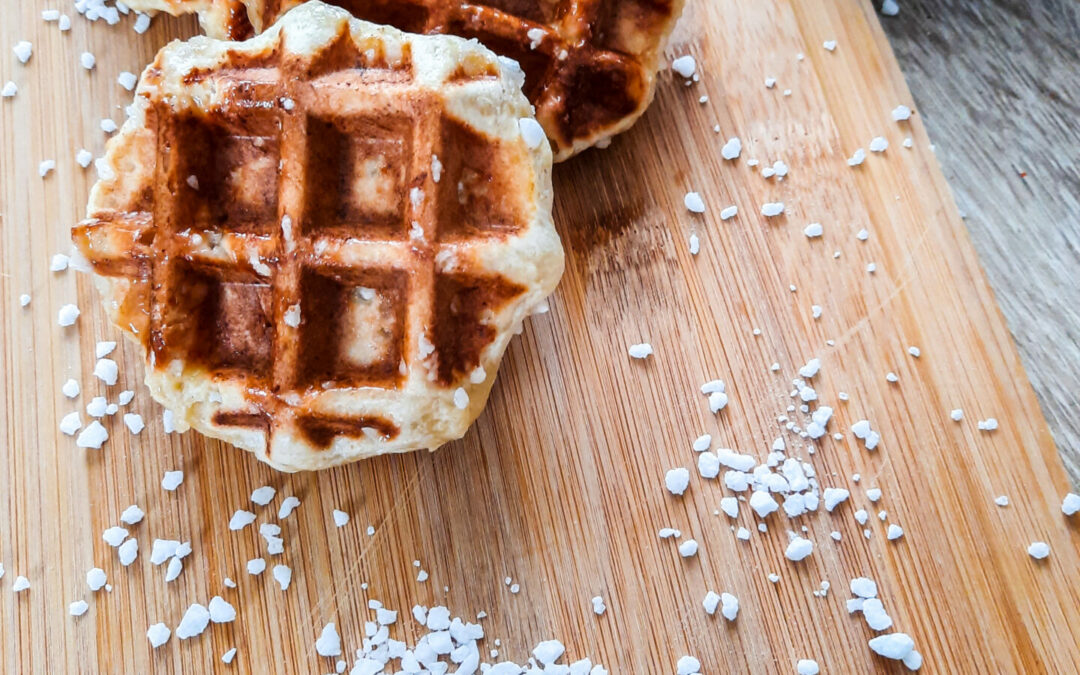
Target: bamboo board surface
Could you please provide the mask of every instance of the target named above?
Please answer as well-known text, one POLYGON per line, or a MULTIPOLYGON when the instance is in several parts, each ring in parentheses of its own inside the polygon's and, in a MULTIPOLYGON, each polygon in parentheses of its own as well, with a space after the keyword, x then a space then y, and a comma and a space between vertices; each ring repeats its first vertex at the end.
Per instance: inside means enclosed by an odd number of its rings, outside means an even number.
POLYGON ((0 435, 0 559, 6 570, 0 597, 0 668, 5 672, 329 672, 334 663, 315 654, 314 642, 325 622, 336 621, 347 655, 361 646, 369 598, 403 611, 394 635, 415 636, 410 606, 444 604, 466 619, 485 610, 486 650, 501 637, 501 656, 523 662, 539 640, 559 638, 571 660, 588 656, 616 673, 669 673, 683 653, 700 657, 704 672, 793 672, 798 658, 815 658, 826 673, 904 670, 870 653, 871 630, 844 607, 850 578, 872 576, 897 629, 913 636, 930 672, 1075 672, 1080 670, 1080 525, 1059 509, 1068 487, 1050 436, 919 121, 897 125, 888 111, 911 100, 869 3, 855 0, 692 0, 667 52, 697 56, 702 81, 691 88, 665 70, 651 112, 606 151, 588 153, 556 169, 556 220, 568 252, 567 272, 547 315, 534 318, 508 353, 487 409, 466 438, 435 453, 383 458, 316 474, 280 475, 241 452, 193 434, 165 435, 159 410, 142 389, 139 356, 127 342, 118 349, 122 383, 107 390, 91 376, 95 341, 118 337, 105 323, 91 282, 71 272, 50 273, 50 256, 69 249, 67 227, 81 216, 93 174, 73 163, 79 146, 102 153, 101 116, 120 120, 130 96, 114 82, 120 70, 138 72, 166 40, 195 33, 194 22, 157 18, 146 36, 76 19, 66 35, 39 18, 48 2, 5 0, 0 39, 0 81, 16 80, 20 94, 0 103, 0 435), (764 458, 781 429, 797 367, 816 355, 823 364, 814 386, 837 413, 814 457, 788 434, 789 452, 813 463, 822 485, 851 488, 849 503, 792 521, 774 513, 764 534, 744 503, 737 523, 714 513, 727 489, 697 475, 691 441, 709 432, 717 445, 764 458), (148 428, 132 437, 117 417, 107 421, 112 435, 101 452, 79 450, 57 430, 61 416, 130 387, 148 428), (243 565, 266 550, 256 530, 228 531, 232 511, 247 507, 271 522, 285 494, 304 502, 282 525, 286 552, 269 560, 292 566, 293 584, 283 593, 268 575, 249 576, 243 565), (219 594, 238 607, 238 620, 152 651, 143 635, 160 620, 175 628, 187 606, 219 594), (141 556, 127 569, 100 535, 133 502, 148 512, 134 533, 141 556), (154 538, 190 540, 194 548, 179 579, 167 584, 148 556, 154 538), (742 606, 735 624, 705 614, 700 603, 707 589, 734 593, 742 606), (801 564, 785 561, 786 530, 804 526, 817 547, 801 564), (869 540, 851 515, 856 508, 884 509, 906 536, 889 543, 884 524, 871 515, 869 540), (715 377, 727 381, 731 404, 714 416, 696 388, 715 377), (682 560, 673 541, 656 537, 660 527, 676 527, 702 544, 698 556, 682 560), (889 150, 852 170, 844 160, 878 134, 889 139, 889 150), (691 467, 691 487, 681 499, 664 491, 664 472, 675 466, 691 467), (869 454, 848 430, 864 417, 883 435, 879 450, 869 454), (113 591, 89 593, 84 574, 95 565, 107 571, 113 591), (763 179, 749 158, 792 167, 784 182, 763 179), (83 309, 76 328, 59 329, 56 311, 70 301, 83 309), (719 148, 733 134, 744 140, 739 162, 721 162, 719 148), (254 507, 247 497, 262 484, 279 489, 271 507, 254 507), (681 204, 689 189, 704 195, 708 213, 693 217, 681 204), (9 49, 20 38, 35 43, 28 65, 15 64, 9 49), (646 361, 631 360, 625 348, 647 340, 657 353, 646 361), (186 472, 178 491, 161 490, 162 474, 178 468, 186 472), (1025 551, 1035 539, 1051 544, 1050 558, 1036 563, 1025 551), (783 200, 786 215, 767 220, 758 214, 762 202, 783 200), (79 400, 64 399, 59 386, 71 376, 84 384, 79 400), (85 617, 68 617, 67 604, 81 598, 91 603, 85 617), (975 420, 994 416, 1002 423, 994 433, 978 432, 975 420), (94 73, 77 67, 83 49, 98 56, 94 73), (42 181, 36 166, 55 157, 58 169, 42 181), (822 239, 803 236, 808 222, 824 223, 822 239), (732 523, 752 529, 750 543, 735 539, 732 523), (10 592, 16 574, 30 579, 29 591, 10 592), (352 515, 339 529, 329 515, 335 507, 352 515), (598 594, 609 609, 596 617, 589 599, 598 594), (739 216, 721 223, 719 211, 738 204, 739 216), (863 492, 872 485, 885 493, 876 505, 863 492), (239 650, 232 666, 218 660, 233 645, 239 650), (823 579, 833 586, 823 599, 812 594, 823 579), (686 243, 692 232, 702 241, 696 257, 686 243), (502 580, 509 575, 522 589, 513 595, 502 580), (948 419, 952 408, 965 409, 962 423, 948 419), (414 559, 431 575, 420 584, 414 559))

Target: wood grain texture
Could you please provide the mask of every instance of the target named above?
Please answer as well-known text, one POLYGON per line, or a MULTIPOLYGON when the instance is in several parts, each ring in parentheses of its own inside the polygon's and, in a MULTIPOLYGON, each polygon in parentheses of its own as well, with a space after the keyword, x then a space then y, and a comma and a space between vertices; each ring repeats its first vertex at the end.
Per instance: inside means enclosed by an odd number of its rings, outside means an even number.
MULTIPOLYGON (((670 673, 681 654, 697 654, 705 672, 793 672, 797 658, 817 658, 825 672, 903 671, 871 655, 868 627, 843 609, 850 578, 875 577, 895 627, 914 636, 929 672, 1075 672, 1080 669, 1080 531, 1059 512, 1068 483, 1039 407, 933 154, 921 118, 896 126, 888 112, 910 96, 870 4, 853 0, 691 2, 668 53, 697 55, 703 81, 690 89, 665 72, 652 111, 606 152, 591 152, 557 168, 557 220, 568 251, 567 273, 547 315, 532 320, 508 354, 487 410, 466 438, 437 452, 379 459, 316 474, 281 475, 236 450, 194 435, 165 435, 158 410, 141 387, 132 406, 150 422, 137 438, 110 419, 111 438, 101 452, 82 451, 56 431, 59 418, 105 390, 91 376, 95 340, 112 337, 88 279, 47 271, 51 254, 68 249, 67 226, 80 217, 91 178, 71 159, 80 145, 102 152, 101 113, 119 118, 128 95, 113 80, 121 69, 137 71, 169 37, 194 33, 193 23, 157 19, 149 36, 77 21, 70 35, 40 21, 41 2, 7 2, 0 32, 0 80, 17 79, 21 93, 0 105, 0 437, 5 441, 0 486, 0 559, 8 571, 0 597, 0 668, 5 672, 327 672, 333 664, 315 655, 314 640, 326 621, 337 621, 347 654, 360 647, 368 597, 406 611, 413 603, 443 603, 464 617, 486 609, 486 634, 503 639, 502 655, 522 662, 537 640, 559 637, 573 659, 588 655, 618 673, 670 673), (665 469, 694 464, 690 441, 707 431, 718 445, 762 457, 779 434, 795 369, 816 354, 824 366, 814 385, 834 407, 843 440, 822 439, 812 460, 823 485, 852 488, 852 502, 794 523, 773 514, 768 532, 738 543, 725 516, 713 516, 725 489, 694 474, 686 497, 675 499, 662 489, 665 469), (270 578, 247 576, 243 564, 266 550, 254 528, 229 533, 228 518, 263 483, 280 490, 271 508, 254 508, 263 523, 289 493, 304 503, 282 526, 294 584, 283 593, 270 578), (211 627, 202 637, 151 650, 143 635, 151 622, 176 625, 188 605, 220 593, 238 607, 238 622, 211 627), (125 570, 100 535, 131 502, 146 509, 137 562, 125 570), (167 585, 148 559, 153 538, 191 539, 194 549, 179 580, 167 585), (735 593, 743 606, 736 624, 704 615, 700 602, 707 589, 735 593), (817 545, 813 556, 797 565, 783 559, 787 528, 804 524, 817 545), (886 509, 907 535, 887 543, 884 524, 872 518, 869 541, 851 516, 854 508, 886 509), (732 403, 713 416, 696 387, 715 376, 727 380, 732 403), (702 543, 698 557, 686 561, 655 533, 669 525, 702 543), (890 140, 890 150, 852 171, 843 160, 879 133, 890 140), (846 430, 865 417, 883 434, 880 449, 869 454, 846 430), (792 166, 784 182, 766 181, 746 164, 751 157, 792 166), (94 564, 107 570, 114 591, 90 595, 83 579, 94 564), (56 310, 72 300, 84 310, 76 329, 57 328, 56 310), (702 192, 710 208, 703 218, 686 213, 681 198, 690 189, 702 192), (738 163, 718 160, 726 136, 741 135, 746 149, 738 163), (12 65, 9 46, 22 37, 36 44, 27 67, 12 65), (628 359, 625 347, 647 339, 657 350, 645 363, 628 359), (186 480, 174 494, 159 488, 164 471, 183 468, 186 480), (1024 551, 1036 538, 1052 545, 1051 558, 1036 564, 1024 551), (761 202, 784 200, 787 215, 767 221, 758 215, 761 202), (83 395, 73 404, 58 390, 68 376, 84 382, 83 395), (66 614, 67 602, 86 597, 92 609, 77 621, 66 614), (93 74, 75 66, 83 48, 99 56, 93 74), (810 242, 801 231, 812 220, 825 224, 824 238, 810 242), (7 586, 16 574, 27 575, 33 587, 17 596, 7 586), (352 514, 350 525, 336 529, 329 514, 336 507, 352 514), (58 171, 41 181, 36 164, 57 157, 58 171), (995 434, 976 431, 976 418, 1001 419, 995 434), (609 611, 597 618, 588 600, 602 594, 609 611), (692 232, 702 237, 701 253, 691 257, 686 242, 692 232), (719 209, 737 203, 740 216, 721 223, 719 209), (228 668, 217 660, 232 645, 240 652, 228 668), (885 490, 876 506, 862 492, 871 485, 885 490), (824 578, 834 586, 825 599, 811 595, 824 578), (1013 499, 1007 510, 992 505, 998 493, 1013 499), (503 585, 505 575, 522 584, 516 596, 503 585), (955 406, 967 411, 959 425, 947 417, 955 406), (432 576, 418 584, 414 559, 432 576), (825 39, 840 41, 835 54, 819 47, 825 39), (29 309, 17 306, 22 292, 34 295, 29 309), (899 147, 910 131, 915 149, 899 147)), ((138 354, 126 342, 119 351, 123 388, 142 381, 138 354)), ((738 523, 753 529, 757 522, 744 507, 738 523)), ((416 634, 404 617, 398 635, 416 634)), ((796 438, 790 453, 809 458, 796 438)))
POLYGON ((1080 151, 1080 95, 1075 84, 1080 67, 1080 4, 1068 0, 967 2, 962 0, 907 0, 898 16, 881 20, 908 82, 975 246, 1018 347, 1074 486, 1080 485, 1080 313, 1080 165, 1076 162, 1080 151))

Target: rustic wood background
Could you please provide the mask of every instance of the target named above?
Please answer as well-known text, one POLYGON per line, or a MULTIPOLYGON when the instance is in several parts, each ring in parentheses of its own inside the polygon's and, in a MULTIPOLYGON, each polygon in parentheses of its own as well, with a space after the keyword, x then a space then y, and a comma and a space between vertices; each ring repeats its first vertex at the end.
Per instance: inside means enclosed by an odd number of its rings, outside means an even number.
MULTIPOLYGON (((111 419, 112 437, 101 452, 82 451, 56 430, 59 419, 103 390, 90 376, 94 341, 111 337, 88 279, 47 271, 51 254, 69 249, 67 227, 82 214, 91 177, 72 161, 78 146, 102 152, 101 115, 119 120, 130 95, 114 83, 120 69, 138 71, 166 39, 194 33, 194 22, 157 19, 149 35, 76 21, 69 35, 40 20, 45 1, 2 0, 0 80, 16 79, 21 93, 0 103, 0 432, 0 559, 6 570, 0 597, 0 670, 7 672, 328 672, 333 663, 315 656, 314 640, 326 621, 337 621, 347 654, 359 647, 368 597, 405 611, 414 603, 446 604, 463 617, 485 609, 488 636, 503 638, 502 655, 521 661, 541 638, 562 638, 571 658, 592 657, 618 673, 668 673, 682 653, 701 657, 705 672, 793 672, 797 658, 815 658, 826 672, 904 671, 871 655, 866 625, 843 610, 850 577, 875 577, 897 629, 914 635, 929 672, 1080 672, 1080 531, 1059 513, 1068 482, 1022 365, 929 144, 922 106, 910 126, 892 123, 889 110, 912 100, 874 11, 866 0, 692 0, 668 54, 694 53, 701 63, 702 83, 689 89, 665 71, 654 108, 630 134, 557 169, 557 220, 568 250, 568 271, 549 314, 535 319, 509 351, 487 411, 465 439, 436 453, 384 458, 317 474, 279 475, 244 454, 194 435, 164 435, 158 411, 140 386, 139 355, 126 343, 117 357, 149 428, 134 438, 111 419), (813 460, 824 484, 853 488, 851 504, 804 519, 818 548, 798 566, 782 559, 789 523, 777 516, 748 545, 735 541, 727 517, 711 515, 726 491, 695 476, 686 497, 674 500, 661 487, 666 468, 693 465, 690 440, 706 431, 720 444, 762 457, 777 434, 794 370, 813 354, 824 359, 816 387, 836 408, 843 441, 824 441, 813 460), (254 509, 264 523, 288 493, 304 503, 282 527, 294 583, 285 593, 267 576, 247 576, 243 563, 266 551, 255 529, 229 533, 228 518, 264 483, 280 490, 271 507, 254 509), (157 620, 175 627, 187 606, 217 594, 238 606, 239 620, 152 651, 143 634, 157 620), (123 569, 100 535, 133 502, 145 508, 138 562, 123 569), (169 585, 147 558, 155 537, 190 539, 195 547, 180 578, 169 585), (907 535, 891 544, 876 518, 866 541, 850 512, 871 507, 862 489, 883 487, 882 507, 907 535), (736 593, 743 607, 735 625, 704 614, 699 605, 706 589, 736 593), (716 376, 728 380, 732 402, 713 417, 695 387, 716 376), (698 557, 685 562, 656 531, 674 526, 703 544, 698 557), (792 173, 782 184, 764 180, 745 165, 749 157, 786 160, 792 173), (870 455, 846 431, 863 416, 884 434, 880 450, 870 455), (851 171, 843 159, 881 133, 891 149, 851 171), (747 145, 740 163, 721 163, 715 124, 747 145), (114 591, 89 594, 84 573, 95 564, 107 570, 114 591), (76 330, 56 327, 58 306, 76 299, 83 312, 76 330), (24 37, 34 42, 35 56, 25 68, 12 62, 10 46, 24 37), (694 218, 681 205, 690 188, 703 192, 711 210, 694 218), (649 362, 630 361, 625 346, 646 339, 658 350, 649 362), (756 209, 776 198, 788 203, 787 217, 765 222, 756 209), (183 468, 187 478, 174 494, 159 488, 163 471, 183 468), (1036 538, 1051 543, 1051 558, 1036 564, 1024 551, 1036 538), (77 404, 64 399, 58 388, 71 375, 85 384, 77 404), (801 230, 812 219, 826 224, 824 240, 809 242, 801 230), (993 415, 1003 424, 993 435, 976 431, 975 420, 993 415), (67 603, 84 597, 92 608, 78 620, 67 615, 67 603), (99 57, 93 74, 76 66, 84 48, 99 57), (334 507, 351 513, 351 524, 338 530, 329 516, 334 507), (13 595, 9 585, 19 573, 30 578, 31 590, 13 595), (719 222, 719 209, 730 202, 741 208, 735 221, 719 222), (41 181, 36 165, 51 156, 58 171, 41 181), (693 258, 685 243, 692 232, 701 236, 702 252, 693 258), (596 618, 588 600, 603 595, 609 611, 596 618), (218 660, 233 645, 240 650, 232 667, 218 660), (834 585, 826 598, 812 596, 823 578, 834 585), (953 406, 966 409, 963 424, 947 419, 953 406), (414 559, 432 576, 418 585, 414 559), (776 91, 761 85, 767 74, 781 79, 776 91), (521 584, 520 595, 506 590, 505 575, 521 584), (1013 500, 1006 510, 992 504, 999 493, 1013 500), (862 226, 873 232, 865 244, 853 237, 862 226), (811 303, 825 307, 820 321, 810 318, 811 303), (34 295, 29 309, 17 306, 22 292, 34 295), (904 352, 913 343, 924 351, 917 361, 904 352), (820 48, 826 39, 839 40, 835 54, 820 48), (910 131, 916 147, 899 147, 910 131)), ((1069 363, 1047 342, 1056 379, 1069 377, 1069 363)), ((999 143, 987 128, 954 144, 999 143)), ((1027 262, 1018 275, 1031 280, 1037 263, 1027 262)), ((755 527, 744 506, 738 524, 755 527)))
POLYGON ((880 19, 893 47, 981 261, 1010 328, 1074 486, 1080 486, 1080 106, 1080 4, 1072 0, 901 0, 901 13, 880 19))

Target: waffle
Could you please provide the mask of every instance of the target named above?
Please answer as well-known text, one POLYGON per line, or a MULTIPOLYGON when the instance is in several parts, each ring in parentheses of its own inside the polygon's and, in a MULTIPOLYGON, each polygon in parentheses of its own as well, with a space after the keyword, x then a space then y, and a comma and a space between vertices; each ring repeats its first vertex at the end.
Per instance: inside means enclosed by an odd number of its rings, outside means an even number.
MULTIPOLYGON (((332 0, 359 18, 417 33, 446 33, 477 39, 498 54, 517 60, 526 74, 525 91, 554 148, 556 161, 561 161, 593 145, 602 145, 611 137, 629 128, 651 103, 661 51, 686 0, 485 0, 467 3, 463 0, 332 0)), ((260 31, 302 0, 128 0, 129 7, 142 10, 161 10, 176 14, 196 12, 205 31, 215 38, 244 39, 260 31)))
POLYGON ((250 451, 280 470, 316 469, 384 453, 436 447, 463 434, 484 406, 507 342, 556 286, 563 269, 563 251, 551 221, 551 153, 520 89, 521 73, 475 42, 449 36, 417 36, 353 19, 345 11, 313 1, 286 15, 265 33, 245 42, 222 42, 203 37, 165 47, 142 75, 131 117, 108 147, 101 178, 91 192, 87 218, 73 230, 73 240, 102 290, 110 319, 145 347, 149 391, 173 413, 179 430, 189 426, 250 451))

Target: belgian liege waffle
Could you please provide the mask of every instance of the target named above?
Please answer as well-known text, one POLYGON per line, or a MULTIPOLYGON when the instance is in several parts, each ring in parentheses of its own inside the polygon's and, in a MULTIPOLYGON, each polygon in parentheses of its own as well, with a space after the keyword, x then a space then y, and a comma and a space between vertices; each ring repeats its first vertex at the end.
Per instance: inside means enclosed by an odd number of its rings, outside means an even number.
MULTIPOLYGON (((333 0, 332 4, 343 7, 360 19, 386 24, 414 33, 447 33, 477 39, 498 54, 517 60, 526 74, 524 89, 555 149, 556 162, 604 141, 630 127, 651 103, 659 57, 686 0, 487 0, 472 2, 461 0, 333 0)), ((126 4, 138 10, 162 10, 175 14, 198 12, 203 29, 216 38, 244 39, 263 30, 301 0, 131 0, 126 4)))
POLYGON ((345 11, 313 1, 291 12, 261 35, 240 44, 200 37, 165 47, 142 75, 132 116, 109 146, 101 179, 91 193, 88 218, 72 232, 77 247, 95 272, 111 319, 145 346, 149 390, 175 415, 176 423, 231 442, 283 470, 316 469, 382 453, 434 447, 462 435, 484 406, 507 342, 558 283, 564 256, 551 220, 551 153, 520 89, 521 73, 476 43, 449 36, 416 36, 353 19, 345 11))

